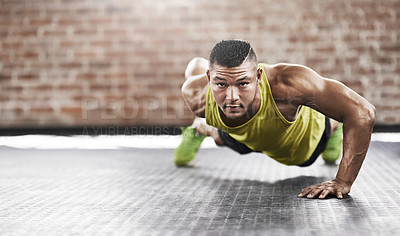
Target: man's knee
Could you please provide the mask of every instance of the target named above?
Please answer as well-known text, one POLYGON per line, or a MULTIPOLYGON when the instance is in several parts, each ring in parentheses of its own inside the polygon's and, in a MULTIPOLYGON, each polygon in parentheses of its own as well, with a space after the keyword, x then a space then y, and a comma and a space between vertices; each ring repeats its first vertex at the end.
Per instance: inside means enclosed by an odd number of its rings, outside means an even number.
POLYGON ((189 62, 185 71, 185 77, 186 79, 192 76, 203 74, 207 71, 208 67, 208 60, 207 60, 204 58, 199 57, 195 57, 189 62))

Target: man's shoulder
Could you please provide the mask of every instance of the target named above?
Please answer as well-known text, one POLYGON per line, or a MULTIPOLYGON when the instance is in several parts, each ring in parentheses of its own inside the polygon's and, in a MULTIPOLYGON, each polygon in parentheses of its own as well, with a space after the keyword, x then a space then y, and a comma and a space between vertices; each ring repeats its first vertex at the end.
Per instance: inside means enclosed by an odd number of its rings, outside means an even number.
POLYGON ((275 64, 263 64, 266 69, 273 70, 277 73, 284 74, 292 73, 297 72, 305 72, 311 69, 309 67, 299 64, 281 63, 277 63, 275 64))
POLYGON ((274 64, 266 65, 264 67, 264 71, 265 69, 266 73, 272 75, 267 79, 276 83, 292 84, 294 82, 302 79, 309 76, 315 72, 310 69, 309 67, 302 65, 298 64, 282 63, 276 63, 278 64, 274 64))

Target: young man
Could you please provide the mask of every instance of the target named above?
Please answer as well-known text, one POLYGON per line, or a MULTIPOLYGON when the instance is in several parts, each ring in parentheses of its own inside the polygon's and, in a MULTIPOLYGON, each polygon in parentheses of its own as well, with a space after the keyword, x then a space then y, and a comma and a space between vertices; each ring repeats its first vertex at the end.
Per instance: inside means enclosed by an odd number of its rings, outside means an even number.
POLYGON ((240 40, 226 40, 215 44, 208 61, 202 58, 195 58, 189 63, 185 73, 186 80, 182 87, 182 93, 186 103, 196 116, 206 118, 207 125, 196 119, 193 125, 183 130, 181 145, 175 150, 174 162, 178 167, 192 164, 199 147, 205 136, 212 136, 217 145, 225 145, 242 154, 258 151, 266 154, 282 164, 304 166, 311 165, 321 153, 326 162, 333 163, 340 157, 342 142, 342 122, 343 124, 343 154, 336 177, 332 180, 305 188, 298 196, 312 198, 324 198, 328 195, 335 195, 338 199, 349 193, 352 185, 356 178, 368 150, 372 130, 375 120, 375 107, 356 93, 339 82, 322 77, 309 68, 300 65, 282 64, 271 65, 258 64, 256 54, 248 42, 240 40))

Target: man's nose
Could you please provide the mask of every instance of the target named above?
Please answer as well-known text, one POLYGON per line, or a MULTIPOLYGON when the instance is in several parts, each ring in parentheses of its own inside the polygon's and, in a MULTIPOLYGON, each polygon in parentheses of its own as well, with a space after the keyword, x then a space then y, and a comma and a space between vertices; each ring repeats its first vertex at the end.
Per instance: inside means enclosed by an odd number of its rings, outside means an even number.
POLYGON ((226 99, 228 100, 235 101, 239 99, 239 94, 238 89, 233 86, 229 88, 228 87, 227 95, 226 99))

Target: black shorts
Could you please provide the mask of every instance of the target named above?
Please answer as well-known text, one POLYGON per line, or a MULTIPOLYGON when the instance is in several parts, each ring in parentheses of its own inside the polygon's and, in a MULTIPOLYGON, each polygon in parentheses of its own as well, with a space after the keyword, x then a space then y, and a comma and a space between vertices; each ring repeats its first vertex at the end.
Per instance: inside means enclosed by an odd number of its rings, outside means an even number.
MULTIPOLYGON (((316 148, 311 156, 305 163, 299 165, 297 165, 302 167, 309 166, 315 162, 315 161, 325 148, 328 140, 331 135, 331 127, 329 119, 329 117, 325 117, 325 128, 322 136, 316 148)), ((224 145, 241 154, 247 154, 253 152, 258 152, 251 149, 244 144, 239 142, 233 138, 227 133, 221 130, 218 130, 219 134, 220 137, 224 144, 224 145)))

